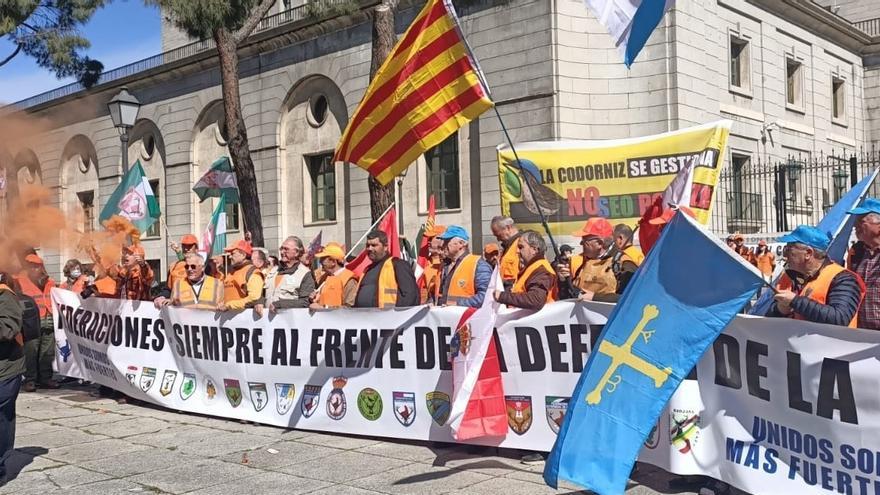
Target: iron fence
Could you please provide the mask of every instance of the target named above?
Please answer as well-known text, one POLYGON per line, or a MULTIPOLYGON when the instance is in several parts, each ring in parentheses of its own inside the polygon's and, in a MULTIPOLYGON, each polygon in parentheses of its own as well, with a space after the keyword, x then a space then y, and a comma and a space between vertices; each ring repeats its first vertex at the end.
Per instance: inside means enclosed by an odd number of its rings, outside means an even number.
MULTIPOLYGON (((786 232, 801 224, 817 224, 828 209, 855 184, 880 165, 880 149, 858 152, 812 156, 791 156, 785 160, 757 162, 736 160, 722 171, 716 188, 715 203, 710 223, 710 228, 720 236, 737 232, 744 234, 786 232)), ((872 196, 878 196, 880 186, 875 184, 868 193, 872 196)))

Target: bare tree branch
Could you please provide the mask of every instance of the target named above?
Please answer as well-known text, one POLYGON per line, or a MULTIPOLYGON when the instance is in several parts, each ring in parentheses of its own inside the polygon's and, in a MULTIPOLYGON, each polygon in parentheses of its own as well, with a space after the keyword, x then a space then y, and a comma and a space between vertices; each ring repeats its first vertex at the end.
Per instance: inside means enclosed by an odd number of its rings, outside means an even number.
POLYGON ((22 47, 21 45, 16 45, 16 48, 13 53, 1 61, 0 62, 0 68, 11 60, 21 51, 22 47))
POLYGON ((262 3, 252 12, 250 16, 239 30, 233 34, 233 40, 236 46, 239 46, 254 30, 262 19, 276 2, 278 0, 262 0, 262 3))

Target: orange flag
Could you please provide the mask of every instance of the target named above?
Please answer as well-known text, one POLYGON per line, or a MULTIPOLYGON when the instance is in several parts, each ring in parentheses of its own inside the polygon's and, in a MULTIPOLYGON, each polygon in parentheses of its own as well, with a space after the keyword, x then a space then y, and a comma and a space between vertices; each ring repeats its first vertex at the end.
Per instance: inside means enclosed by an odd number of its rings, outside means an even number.
POLYGON ((345 130, 335 153, 334 160, 353 163, 366 170, 382 184, 388 183, 427 150, 439 144, 468 122, 481 114, 493 105, 483 84, 478 64, 470 55, 459 29, 454 9, 449 0, 430 0, 400 39, 371 82, 364 97, 345 130))

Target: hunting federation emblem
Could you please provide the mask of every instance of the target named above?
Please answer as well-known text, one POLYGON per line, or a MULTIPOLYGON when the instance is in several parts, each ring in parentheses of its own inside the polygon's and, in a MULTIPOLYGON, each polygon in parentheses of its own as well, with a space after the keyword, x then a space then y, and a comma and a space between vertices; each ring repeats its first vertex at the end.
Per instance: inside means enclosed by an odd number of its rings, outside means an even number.
POLYGON ((139 368, 136 366, 128 366, 125 374, 126 378, 133 387, 137 386, 136 381, 139 368))
POLYGON ((452 359, 456 358, 459 354, 466 356, 470 350, 471 340, 471 327, 469 321, 456 330, 450 342, 450 355, 452 359))
POLYGON ((260 412, 266 405, 268 401, 268 392, 265 383, 248 382, 251 401, 256 412, 260 412))
POLYGON ((224 386, 227 398, 233 408, 238 407, 242 400, 242 395, 239 381, 235 379, 224 379, 224 386))
POLYGON ((294 402, 295 392, 295 384, 279 383, 275 383, 276 397, 276 409, 279 415, 285 415, 290 409, 294 402))
POLYGON ((214 379, 209 376, 205 376, 206 396, 207 400, 213 400, 217 393, 216 386, 214 379))
POLYGON ((522 435, 528 431, 532 424, 532 408, 530 396, 515 395, 513 396, 505 396, 506 407, 509 427, 518 435, 522 435))
POLYGON ((558 434, 563 423, 567 410, 570 399, 570 397, 552 396, 545 396, 545 410, 548 423, 552 431, 556 434, 558 434))
POLYGON ((168 396, 172 392, 174 384, 176 380, 177 375, 177 371, 171 370, 166 370, 163 376, 160 391, 161 396, 168 396))
POLYGON ((143 193, 135 187, 128 189, 118 204, 120 215, 130 220, 135 221, 140 220, 145 218, 147 214, 147 201, 143 193))
POLYGON ((673 409, 670 414, 670 439, 673 446, 682 454, 688 454, 700 437, 699 414, 696 410, 690 409, 673 409))
POLYGON ((435 423, 439 426, 444 426, 450 415, 450 398, 448 394, 437 391, 426 393, 426 405, 428 411, 435 423))
POLYGON ((393 394, 393 406, 394 414, 397 419, 403 426, 408 427, 414 422, 416 415, 416 411, 415 394, 411 392, 399 392, 395 391, 393 394))
POLYGON ((146 393, 151 388, 155 381, 156 375, 156 368, 144 367, 141 374, 140 381, 140 387, 142 391, 146 393))
POLYGON ((358 408, 363 417, 371 421, 375 421, 381 416, 383 409, 383 404, 380 393, 374 389, 370 388, 365 388, 358 394, 357 401, 358 408))
POLYGON ((301 413, 303 417, 308 418, 312 416, 317 409, 319 405, 322 386, 320 385, 314 385, 306 384, 304 387, 300 405, 301 413))
POLYGON ((197 388, 197 384, 196 375, 192 373, 184 373, 183 380, 179 392, 180 396, 182 400, 186 400, 190 398, 195 392, 197 388))
POLYGON ((337 377, 333 379, 333 389, 330 393, 327 400, 327 413, 330 418, 336 420, 340 420, 345 416, 347 409, 346 399, 342 389, 347 384, 347 379, 344 377, 337 377))

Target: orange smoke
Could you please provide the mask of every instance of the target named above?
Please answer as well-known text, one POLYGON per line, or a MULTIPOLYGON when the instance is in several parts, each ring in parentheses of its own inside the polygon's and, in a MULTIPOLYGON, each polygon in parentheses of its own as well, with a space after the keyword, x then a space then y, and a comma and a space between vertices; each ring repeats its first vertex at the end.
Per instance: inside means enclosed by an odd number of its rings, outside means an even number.
POLYGON ((77 225, 75 217, 71 219, 58 208, 49 204, 51 193, 48 188, 40 185, 23 184, 19 185, 19 196, 9 200, 9 207, 5 215, 3 228, 5 237, 0 242, 0 270, 11 271, 18 269, 18 256, 24 248, 35 247, 51 250, 61 249, 62 240, 65 234, 75 234, 72 225, 77 225))

